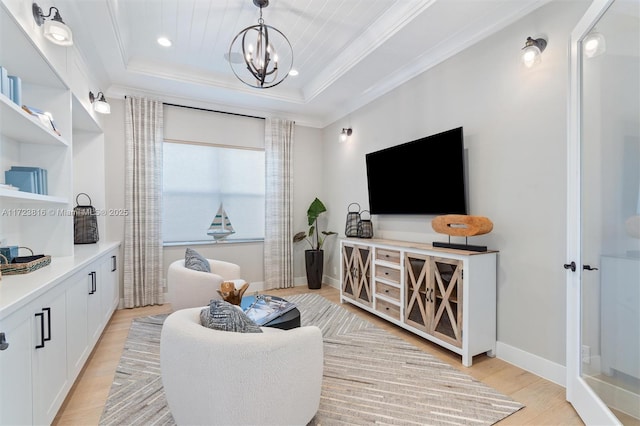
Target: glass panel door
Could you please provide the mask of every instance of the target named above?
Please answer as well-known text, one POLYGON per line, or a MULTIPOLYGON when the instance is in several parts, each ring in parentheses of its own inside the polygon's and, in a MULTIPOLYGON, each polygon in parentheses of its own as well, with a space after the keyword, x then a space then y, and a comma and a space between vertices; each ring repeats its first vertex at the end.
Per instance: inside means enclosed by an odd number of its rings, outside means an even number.
POLYGON ((640 420, 640 3, 636 0, 594 1, 572 42, 573 79, 575 122, 571 123, 577 130, 575 156, 580 160, 575 164, 579 177, 573 188, 569 181, 569 229, 576 222, 577 238, 567 240, 576 247, 576 271, 570 275, 568 297, 567 397, 587 424, 638 424, 640 420), (576 216, 571 215, 571 191, 576 191, 576 216))

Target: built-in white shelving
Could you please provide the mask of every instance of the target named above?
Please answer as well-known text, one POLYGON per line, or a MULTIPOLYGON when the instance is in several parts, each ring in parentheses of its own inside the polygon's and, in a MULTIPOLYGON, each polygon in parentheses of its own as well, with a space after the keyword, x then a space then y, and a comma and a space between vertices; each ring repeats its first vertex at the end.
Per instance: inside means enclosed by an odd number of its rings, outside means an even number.
POLYGON ((24 143, 28 143, 50 145, 58 145, 64 147, 69 145, 66 139, 56 134, 50 129, 46 128, 43 124, 38 121, 36 117, 29 114, 5 96, 0 96, 0 115, 2 118, 2 135, 10 139, 16 140, 24 143))
POLYGON ((1 189, 0 187, 0 196, 7 201, 34 202, 42 203, 61 204, 65 204, 69 203, 69 199, 65 197, 61 197, 37 194, 33 193, 15 190, 1 189))

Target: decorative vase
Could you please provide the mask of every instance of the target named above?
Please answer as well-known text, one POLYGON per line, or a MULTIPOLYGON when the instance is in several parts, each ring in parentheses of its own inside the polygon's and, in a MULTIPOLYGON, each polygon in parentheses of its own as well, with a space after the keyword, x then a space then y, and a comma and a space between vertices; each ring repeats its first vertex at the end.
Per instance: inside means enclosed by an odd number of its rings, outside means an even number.
POLYGON ((305 261, 307 281, 309 289, 319 289, 321 288, 323 272, 323 250, 305 250, 305 261))

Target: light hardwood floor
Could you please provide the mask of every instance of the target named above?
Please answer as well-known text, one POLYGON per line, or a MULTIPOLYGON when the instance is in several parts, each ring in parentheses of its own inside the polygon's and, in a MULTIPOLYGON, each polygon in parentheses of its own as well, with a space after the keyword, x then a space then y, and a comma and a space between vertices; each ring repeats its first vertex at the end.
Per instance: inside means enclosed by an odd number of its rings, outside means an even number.
MULTIPOLYGON (((481 355, 474 357, 472 368, 462 367, 461 357, 381 319, 349 304, 342 304, 344 308, 364 317, 375 324, 412 343, 421 349, 445 361, 499 391, 524 404, 525 408, 499 422, 500 425, 582 425, 583 423, 570 404, 566 402, 564 388, 498 359, 481 355)), ((124 345, 132 319, 138 317, 171 312, 170 305, 166 305, 116 311, 55 419, 54 425, 95 425, 99 422, 124 345)), ((339 290, 325 285, 319 290, 309 290, 305 287, 272 290, 267 293, 283 297, 312 291, 325 297, 335 303, 339 303, 339 290)))

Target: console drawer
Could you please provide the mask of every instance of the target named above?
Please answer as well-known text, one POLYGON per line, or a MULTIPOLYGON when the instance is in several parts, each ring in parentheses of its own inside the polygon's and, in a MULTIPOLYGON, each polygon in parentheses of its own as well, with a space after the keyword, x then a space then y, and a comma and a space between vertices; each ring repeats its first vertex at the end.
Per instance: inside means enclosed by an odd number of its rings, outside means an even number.
POLYGON ((375 284, 376 288, 376 294, 378 294, 397 301, 400 302, 400 288, 396 287, 378 281, 377 280, 375 284))
POLYGON ((400 280, 400 270, 379 265, 375 265, 375 276, 378 278, 382 278, 395 283, 399 284, 400 280))
POLYGON ((380 299, 376 299, 376 310, 381 313, 400 321, 400 307, 386 301, 380 299))
POLYGON ((400 252, 395 250, 380 249, 376 249, 376 255, 374 259, 384 261, 395 264, 400 265, 400 252))

